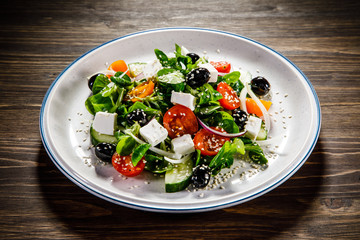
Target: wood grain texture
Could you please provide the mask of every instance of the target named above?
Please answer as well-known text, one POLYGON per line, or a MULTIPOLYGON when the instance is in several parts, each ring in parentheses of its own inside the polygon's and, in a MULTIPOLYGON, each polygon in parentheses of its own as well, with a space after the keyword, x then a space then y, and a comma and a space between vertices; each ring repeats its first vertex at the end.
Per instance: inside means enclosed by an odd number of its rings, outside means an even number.
POLYGON ((293 0, 195 1, 147 1, 143 0, 125 1, 94 0, 80 1, 16 1, 2 0, 0 6, 0 239, 261 239, 360 239, 360 24, 359 1, 316 0, 298 1, 293 0), (64 176, 52 163, 41 143, 38 124, 41 104, 46 91, 58 74, 80 55, 102 43, 126 34, 151 28, 182 26, 212 28, 231 32, 254 39, 277 50, 296 64, 307 76, 316 90, 320 100, 322 113, 322 129, 318 143, 309 159, 295 175, 279 187, 261 197, 241 205, 211 212, 192 214, 164 214, 139 211, 117 206, 95 197, 79 188, 64 176))

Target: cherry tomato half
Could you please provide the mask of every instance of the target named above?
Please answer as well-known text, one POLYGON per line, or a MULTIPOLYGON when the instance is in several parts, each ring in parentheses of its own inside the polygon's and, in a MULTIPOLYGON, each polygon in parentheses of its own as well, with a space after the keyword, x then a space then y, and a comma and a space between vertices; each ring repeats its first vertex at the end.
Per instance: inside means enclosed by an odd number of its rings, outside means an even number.
MULTIPOLYGON (((205 129, 201 129, 201 130, 197 132, 193 140, 195 147, 195 148, 200 150, 202 155, 204 155, 213 156, 217 154, 226 141, 230 141, 230 138, 223 137, 212 133, 208 131, 205 129)), ((224 130, 218 127, 214 128, 215 127, 210 127, 218 131, 225 132, 224 130)))
POLYGON ((131 90, 128 94, 132 102, 141 101, 141 98, 145 98, 147 96, 152 94, 154 90, 154 84, 150 79, 149 81, 142 83, 136 87, 131 90))
POLYGON ((131 155, 125 156, 121 156, 116 152, 115 152, 112 157, 112 164, 115 169, 120 173, 125 176, 132 177, 139 175, 143 170, 145 166, 144 158, 140 160, 136 166, 134 167, 131 160, 131 155))
POLYGON ((229 73, 231 69, 231 64, 225 61, 214 62, 212 61, 209 63, 214 66, 214 67, 218 72, 225 73, 229 73))
MULTIPOLYGON (((246 98, 246 104, 247 112, 250 114, 254 114, 258 116, 259 117, 263 116, 263 114, 260 108, 254 100, 250 98, 246 98)), ((270 107, 272 103, 271 101, 267 101, 260 99, 260 101, 264 106, 267 109, 265 110, 269 110, 270 107)))
POLYGON ((189 108, 182 105, 178 104, 169 109, 164 115, 163 120, 163 124, 166 129, 167 129, 168 133, 171 138, 175 138, 181 136, 185 134, 195 134, 198 130, 198 124, 197 119, 195 115, 189 108))
MULTIPOLYGON (((108 67, 108 70, 112 70, 116 72, 122 71, 120 72, 126 72, 126 73, 130 78, 130 73, 128 70, 127 72, 128 68, 128 67, 124 60, 118 60, 114 62, 108 67)), ((112 75, 106 75, 109 77, 112 75)))
POLYGON ((220 82, 217 87, 217 91, 220 92, 223 97, 223 98, 219 100, 220 103, 222 107, 228 110, 232 110, 240 107, 240 100, 236 93, 228 84, 224 82, 220 82))

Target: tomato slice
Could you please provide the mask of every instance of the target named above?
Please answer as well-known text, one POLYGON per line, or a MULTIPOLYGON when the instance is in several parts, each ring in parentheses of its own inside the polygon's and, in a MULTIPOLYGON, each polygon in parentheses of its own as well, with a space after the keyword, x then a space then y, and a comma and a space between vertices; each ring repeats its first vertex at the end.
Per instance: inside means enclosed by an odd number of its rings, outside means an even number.
MULTIPOLYGON (((126 73, 130 78, 130 71, 126 71, 128 70, 128 67, 124 60, 118 60, 114 62, 108 67, 108 70, 112 70, 116 72, 122 71, 120 72, 126 72, 126 73)), ((109 77, 112 75, 106 75, 109 77)))
MULTIPOLYGON (((200 150, 202 155, 213 156, 217 154, 226 141, 230 141, 230 138, 223 137, 212 133, 208 131, 205 129, 201 129, 201 130, 197 132, 193 140, 195 147, 195 148, 200 150)), ((222 128, 216 127, 217 128, 211 127, 215 130, 223 132, 225 132, 222 128)))
POLYGON ((125 156, 121 156, 116 152, 115 152, 112 157, 112 164, 115 169, 120 173, 125 176, 132 177, 139 175, 143 170, 145 166, 145 162, 143 157, 134 168, 131 159, 131 155, 125 156))
POLYGON ((133 89, 129 92, 129 96, 132 102, 141 101, 141 98, 145 98, 147 96, 152 94, 154 90, 154 84, 150 79, 149 81, 142 83, 133 89))
POLYGON ((214 66, 214 67, 218 72, 225 73, 229 73, 231 69, 231 64, 229 62, 223 61, 215 62, 211 61, 210 64, 214 66))
POLYGON ((236 93, 228 84, 224 82, 220 82, 217 87, 217 91, 220 92, 223 97, 223 98, 219 100, 220 103, 222 107, 228 110, 232 110, 237 108, 240 107, 240 100, 236 93))
POLYGON ((178 104, 169 109, 164 115, 163 120, 163 124, 166 129, 167 129, 168 133, 171 138, 175 138, 181 136, 185 134, 195 134, 198 130, 198 124, 197 119, 195 115, 189 108, 182 105, 178 104))
MULTIPOLYGON (((263 116, 263 114, 260 108, 254 100, 250 98, 246 98, 246 104, 247 112, 250 114, 254 114, 258 116, 259 117, 263 116)), ((270 110, 269 109, 272 104, 272 102, 271 101, 267 101, 260 99, 259 99, 266 109, 266 110, 270 110)))

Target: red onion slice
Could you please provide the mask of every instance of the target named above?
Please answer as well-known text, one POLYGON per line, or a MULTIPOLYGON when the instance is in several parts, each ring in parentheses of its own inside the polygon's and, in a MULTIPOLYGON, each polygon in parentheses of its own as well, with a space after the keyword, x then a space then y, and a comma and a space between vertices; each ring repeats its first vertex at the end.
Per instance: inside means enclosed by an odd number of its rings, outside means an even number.
POLYGON ((206 130, 214 134, 224 137, 233 138, 242 136, 247 132, 245 131, 238 133, 226 133, 218 131, 213 129, 208 126, 198 118, 198 120, 201 126, 206 130))
POLYGON ((133 77, 133 81, 137 81, 141 80, 145 78, 145 76, 143 72, 142 72, 139 74, 134 78, 133 77))

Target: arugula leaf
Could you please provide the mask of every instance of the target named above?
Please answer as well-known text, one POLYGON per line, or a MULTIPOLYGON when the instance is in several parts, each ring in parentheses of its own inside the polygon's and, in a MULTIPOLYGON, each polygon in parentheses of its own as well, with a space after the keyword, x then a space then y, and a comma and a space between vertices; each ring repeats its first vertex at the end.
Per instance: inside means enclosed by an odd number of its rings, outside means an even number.
POLYGON ((257 144, 253 142, 249 144, 245 144, 245 149, 248 153, 249 158, 255 163, 260 164, 266 164, 268 161, 263 152, 262 148, 257 144))
POLYGON ((210 115, 216 112, 217 112, 217 110, 222 108, 219 103, 220 102, 209 102, 209 104, 203 105, 202 106, 195 109, 195 115, 197 115, 205 117, 206 115, 210 115))
POLYGON ((144 110, 145 113, 150 116, 153 116, 161 113, 161 111, 147 106, 143 103, 138 101, 136 102, 130 107, 129 106, 128 112, 133 112, 135 110, 140 109, 144 110))
POLYGON ((200 166, 201 160, 201 151, 198 149, 196 149, 196 157, 195 166, 194 167, 198 166, 199 164, 200 166))
POLYGON ((123 156, 127 156, 130 155, 133 151, 136 145, 136 142, 131 136, 124 134, 120 136, 117 136, 118 142, 116 149, 116 151, 119 155, 123 156))
POLYGON ((159 156, 151 154, 146 154, 145 157, 146 162, 145 167, 145 169, 154 173, 163 173, 172 169, 173 169, 173 165, 170 163, 164 160, 165 159, 161 156, 159 156))
POLYGON ((171 58, 168 57, 165 53, 158 49, 155 49, 155 54, 158 59, 163 67, 165 68, 169 68, 177 70, 181 72, 185 75, 193 69, 196 68, 198 63, 204 61, 204 59, 198 60, 197 63, 193 64, 191 58, 187 56, 182 55, 181 51, 181 47, 179 45, 175 44, 175 57, 171 58))
POLYGON ((133 166, 136 166, 138 163, 144 156, 151 146, 150 144, 140 144, 142 145, 137 146, 133 152, 131 159, 132 161, 133 166))
POLYGON ((210 163, 209 166, 212 171, 212 174, 215 175, 220 172, 221 169, 224 168, 230 168, 233 163, 234 159, 233 155, 235 152, 233 148, 231 148, 231 144, 228 140, 222 147, 219 152, 215 156, 210 163))
POLYGON ((245 154, 245 149, 244 144, 240 138, 235 138, 232 143, 229 141, 225 142, 225 143, 217 154, 212 160, 209 165, 210 169, 212 170, 212 174, 215 175, 220 172, 221 169, 231 167, 234 161, 234 155, 237 153, 242 155, 245 154))
POLYGON ((132 88, 133 84, 133 83, 128 75, 124 74, 122 73, 124 72, 118 71, 120 72, 116 72, 115 75, 110 78, 112 82, 113 82, 120 88, 132 88))
POLYGON ((155 49, 154 51, 156 56, 160 62, 163 67, 168 67, 169 65, 169 59, 166 54, 162 51, 158 49, 155 49))
POLYGON ((234 71, 230 73, 223 76, 218 76, 217 84, 218 83, 222 82, 222 81, 227 83, 237 94, 240 94, 241 91, 244 87, 240 79, 241 73, 238 71, 234 71))
POLYGON ((117 118, 117 122, 118 126, 122 126, 125 127, 127 122, 126 115, 127 117, 128 111, 125 105, 126 104, 123 104, 121 105, 117 108, 116 113, 118 114, 117 118))
POLYGON ((252 140, 246 137, 242 137, 238 138, 241 139, 244 144, 245 150, 248 153, 249 159, 258 164, 266 164, 268 161, 261 147, 256 143, 251 141, 252 140))
POLYGON ((240 154, 243 155, 245 154, 245 147, 244 143, 241 139, 237 138, 233 139, 233 141, 232 146, 235 152, 240 154))
POLYGON ((100 94, 102 93, 98 93, 98 94, 90 96, 85 102, 85 105, 87 109, 91 114, 95 115, 97 113, 95 112, 104 111, 109 111, 109 109, 112 109, 113 103, 110 98, 105 98, 100 94))
POLYGON ((214 89, 210 84, 206 83, 203 86, 199 87, 198 93, 197 96, 199 100, 198 104, 200 105, 208 103, 211 101, 217 101, 220 99, 222 99, 222 94, 215 90, 214 89))
POLYGON ((238 80, 239 82, 240 76, 241 75, 239 71, 234 71, 232 72, 227 74, 223 76, 223 81, 224 81, 228 84, 232 84, 237 82, 238 80))
POLYGON ((98 93, 105 87, 110 83, 110 81, 107 76, 103 74, 99 74, 96 78, 93 85, 92 90, 93 95, 96 95, 98 93))
MULTIPOLYGON (((209 126, 214 126, 214 127, 218 126, 222 128, 228 133, 239 133, 240 131, 238 126, 235 122, 232 116, 228 113, 224 111, 217 111, 215 107, 213 111, 208 116, 204 116, 207 118, 202 118, 203 122, 204 122, 209 126)), ((199 111, 202 110, 201 108, 199 111)))

